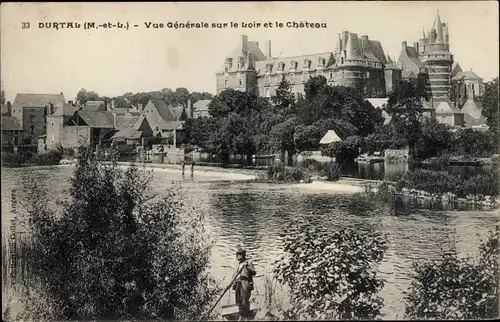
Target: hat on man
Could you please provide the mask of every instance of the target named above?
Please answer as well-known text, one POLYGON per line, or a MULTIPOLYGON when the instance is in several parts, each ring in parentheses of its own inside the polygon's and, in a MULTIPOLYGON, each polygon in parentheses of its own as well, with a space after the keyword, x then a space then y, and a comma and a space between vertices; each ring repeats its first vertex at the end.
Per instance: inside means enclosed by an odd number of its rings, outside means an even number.
POLYGON ((246 257, 246 252, 243 248, 239 247, 236 253, 237 257, 239 255, 243 255, 241 256, 246 257))

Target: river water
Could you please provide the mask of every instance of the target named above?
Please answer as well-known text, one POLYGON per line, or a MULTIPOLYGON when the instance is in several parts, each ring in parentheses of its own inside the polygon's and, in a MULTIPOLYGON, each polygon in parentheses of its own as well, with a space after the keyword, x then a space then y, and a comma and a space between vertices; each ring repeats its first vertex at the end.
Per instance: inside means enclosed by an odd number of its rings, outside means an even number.
MULTIPOLYGON (((412 263, 416 260, 426 260, 439 257, 441 248, 447 248, 452 234, 459 254, 475 254, 481 238, 488 236, 486 232, 500 222, 497 211, 447 211, 409 209, 404 216, 399 215, 389 206, 359 194, 336 192, 311 187, 305 188, 304 184, 276 185, 243 181, 243 176, 236 178, 226 173, 195 173, 193 178, 189 175, 183 177, 179 170, 157 169, 153 172, 153 188, 160 194, 175 183, 179 183, 184 191, 187 203, 206 213, 206 227, 215 244, 212 250, 211 273, 225 285, 233 272, 234 256, 236 250, 240 245, 247 249, 248 257, 253 260, 260 275, 271 270, 274 261, 282 256, 282 235, 295 233, 288 230, 288 224, 299 218, 328 232, 348 227, 371 228, 388 235, 389 247, 379 270, 387 282, 381 294, 385 301, 385 319, 401 318, 404 312, 403 296, 411 281, 412 263)), ((55 204, 55 200, 65 198, 73 168, 69 166, 59 166, 50 168, 14 169, 2 169, 2 235, 7 234, 11 217, 11 189, 17 189, 20 201, 29 196, 22 192, 21 177, 29 171, 31 179, 44 184, 50 195, 50 203, 55 204)), ((263 294, 263 277, 256 278, 256 293, 263 294)))

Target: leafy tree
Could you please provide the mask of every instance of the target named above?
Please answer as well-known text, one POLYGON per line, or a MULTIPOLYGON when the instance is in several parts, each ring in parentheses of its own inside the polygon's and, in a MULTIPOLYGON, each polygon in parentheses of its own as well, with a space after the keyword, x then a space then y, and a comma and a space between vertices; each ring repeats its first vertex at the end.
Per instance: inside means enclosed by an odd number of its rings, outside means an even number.
POLYGON ((306 83, 304 86, 305 98, 306 100, 310 100, 314 98, 318 95, 323 93, 327 85, 327 79, 323 76, 314 76, 316 77, 311 77, 306 83))
POLYGON ((358 136, 350 136, 341 142, 340 147, 336 155, 336 162, 343 164, 353 162, 355 158, 359 155, 359 151, 361 147, 362 143, 362 138, 358 136))
POLYGON ((294 139, 295 128, 298 124, 297 119, 292 117, 274 126, 273 127, 270 132, 270 135, 277 150, 281 152, 281 158, 283 161, 286 152, 288 156, 287 164, 290 165, 292 164, 292 157, 296 151, 296 147, 294 139))
POLYGON ((217 127, 211 139, 214 145, 215 151, 216 154, 222 157, 222 162, 228 162, 230 154, 243 155, 248 157, 249 159, 255 151, 255 147, 252 140, 253 134, 253 130, 246 120, 234 112, 229 114, 226 118, 221 118, 217 120, 217 127))
POLYGON ((346 230, 324 233, 313 227, 297 225, 297 233, 284 235, 284 246, 285 256, 278 260, 273 271, 278 281, 289 286, 291 306, 285 312, 285 319, 308 320, 339 319, 343 320, 362 319, 374 319, 381 316, 381 309, 383 305, 383 299, 377 295, 383 286, 385 281, 378 277, 374 265, 381 262, 387 247, 387 239, 383 236, 372 231, 357 230, 346 230))
POLYGON ((82 88, 77 94, 76 98, 79 103, 83 105, 84 104, 88 101, 90 101, 101 100, 100 96, 96 93, 92 91, 87 91, 87 90, 82 88))
POLYGON ((466 155, 482 157, 490 157, 492 153, 496 150, 498 137, 494 133, 490 131, 486 132, 478 131, 471 129, 464 129, 456 132, 452 137, 451 141, 450 146, 455 153, 461 155, 466 155))
POLYGON ((219 118, 226 117, 233 112, 238 114, 244 117, 248 116, 254 112, 260 112, 260 108, 262 107, 262 101, 253 93, 245 92, 231 89, 227 89, 215 96, 209 104, 209 114, 213 117, 219 118))
POLYGON ((416 152, 418 156, 423 158, 439 156, 440 155, 451 152, 453 135, 449 126, 438 122, 434 119, 431 119, 422 121, 422 127, 421 134, 416 142, 416 152))
POLYGON ((314 126, 309 126, 299 125, 295 128, 294 139, 295 143, 298 151, 302 151, 313 150, 317 149, 322 136, 321 135, 320 129, 314 126))
POLYGON ((490 130, 498 136, 499 130, 499 108, 498 91, 499 93, 498 76, 491 81, 484 84, 484 91, 482 96, 480 100, 483 106, 482 114, 487 120, 487 124, 490 128, 490 130))
POLYGON ((5 104, 6 102, 5 94, 4 90, 1 90, 1 104, 5 104))
POLYGON ((295 106, 295 98, 294 94, 290 91, 291 85, 289 82, 284 79, 282 80, 276 89, 275 95, 271 97, 271 101, 275 107, 274 112, 285 116, 289 116, 296 113, 295 106))
POLYGON ((416 276, 405 299, 406 305, 405 317, 412 319, 491 319, 498 318, 499 310, 499 293, 498 289, 499 271, 499 241, 500 233, 497 225, 494 233, 490 232, 488 240, 480 245, 480 255, 475 258, 459 258, 453 248, 450 253, 444 253, 440 261, 432 261, 414 264, 416 276))
POLYGON ((25 260, 33 276, 40 286, 36 297, 25 294, 27 309, 23 319, 69 320, 155 319, 190 319, 199 318, 213 301, 217 290, 206 269, 209 264, 209 253, 211 245, 205 242, 202 214, 184 206, 181 195, 175 190, 168 191, 164 199, 150 194, 150 177, 135 166, 123 171, 119 169, 115 158, 108 164, 97 162, 90 148, 82 147, 78 150, 77 161, 69 191, 70 199, 62 204, 62 210, 59 214, 46 203, 48 199, 33 181, 29 180, 31 195, 27 209, 32 220, 30 224, 31 242, 20 254, 27 254, 25 260))

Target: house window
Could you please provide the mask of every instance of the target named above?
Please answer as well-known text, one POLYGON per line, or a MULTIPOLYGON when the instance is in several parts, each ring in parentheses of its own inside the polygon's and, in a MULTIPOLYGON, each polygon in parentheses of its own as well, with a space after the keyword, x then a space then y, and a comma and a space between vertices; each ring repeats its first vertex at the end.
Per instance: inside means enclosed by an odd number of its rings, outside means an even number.
POLYGON ((368 70, 366 73, 366 78, 370 78, 370 73, 368 70))
POLYGON ((290 79, 291 83, 295 83, 295 74, 291 73, 293 74, 290 74, 290 79))
POLYGON ((306 82, 307 81, 309 77, 309 73, 307 72, 303 72, 302 78, 302 82, 306 82))
POLYGON ((270 96, 270 92, 269 88, 266 88, 265 91, 265 97, 269 98, 270 96))
POLYGON ((229 70, 228 67, 225 67, 225 71, 227 74, 229 70))
POLYGON ((224 87, 226 88, 230 87, 228 85, 228 81, 227 78, 224 82, 224 87))
POLYGON ((239 78, 238 82, 239 80, 239 86, 241 87, 243 85, 243 81, 242 78, 239 78))
POLYGON ((333 71, 330 70, 329 73, 329 78, 330 80, 333 79, 333 71))
POLYGON ((265 84, 268 85, 270 85, 270 76, 266 76, 265 80, 265 84))

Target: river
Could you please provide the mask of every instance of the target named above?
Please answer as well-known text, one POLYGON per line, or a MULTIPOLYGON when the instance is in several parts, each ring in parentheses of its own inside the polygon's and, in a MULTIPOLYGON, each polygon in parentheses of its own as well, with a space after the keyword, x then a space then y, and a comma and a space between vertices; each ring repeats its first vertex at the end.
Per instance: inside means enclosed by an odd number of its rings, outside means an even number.
MULTIPOLYGON (((419 259, 427 260, 439 256, 441 247, 447 248, 449 238, 455 231, 456 247, 461 255, 476 253, 481 238, 486 237, 488 229, 492 229, 500 221, 496 211, 447 211, 410 209, 404 216, 396 215, 391 207, 358 194, 333 192, 323 189, 305 188, 304 184, 276 185, 250 182, 242 180, 228 180, 232 177, 226 173, 195 173, 193 179, 188 173, 184 178, 178 170, 160 169, 153 172, 153 188, 160 193, 178 182, 185 192, 186 203, 206 213, 206 227, 215 244, 212 250, 211 273, 223 283, 227 282, 233 271, 228 265, 234 263, 236 250, 240 245, 247 249, 248 256, 255 262, 259 275, 272 269, 272 263, 282 255, 282 235, 295 233, 287 230, 288 223, 298 218, 327 231, 350 227, 372 228, 388 235, 389 247, 379 270, 387 282, 380 295, 385 299, 384 319, 401 318, 404 312, 403 296, 411 280, 412 262, 419 259)), ((17 189, 20 201, 28 196, 21 190, 21 176, 31 171, 30 178, 45 185, 49 192, 50 202, 55 205, 55 200, 65 198, 73 168, 69 166, 24 169, 2 169, 2 234, 6 234, 12 217, 10 196, 13 188, 17 189)), ((256 278, 256 293, 263 293, 263 278, 256 278)))

